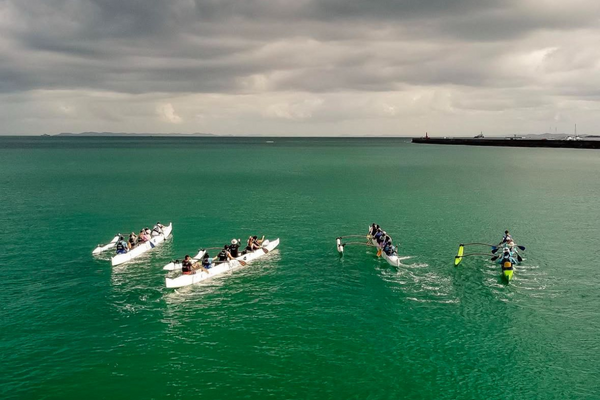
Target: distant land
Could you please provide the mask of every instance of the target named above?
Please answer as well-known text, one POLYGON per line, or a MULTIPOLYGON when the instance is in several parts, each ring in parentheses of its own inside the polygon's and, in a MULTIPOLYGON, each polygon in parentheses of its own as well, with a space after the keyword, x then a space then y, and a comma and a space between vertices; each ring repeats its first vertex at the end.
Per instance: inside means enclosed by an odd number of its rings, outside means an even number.
MULTIPOLYGON (((63 132, 53 136, 67 136, 90 137, 113 137, 136 136, 156 136, 160 137, 164 136, 173 137, 188 137, 211 136, 215 136, 214 134, 208 133, 193 133, 189 134, 177 133, 136 133, 114 132, 91 132, 71 133, 63 132)), ((41 135, 44 136, 50 136, 48 135, 41 135)))

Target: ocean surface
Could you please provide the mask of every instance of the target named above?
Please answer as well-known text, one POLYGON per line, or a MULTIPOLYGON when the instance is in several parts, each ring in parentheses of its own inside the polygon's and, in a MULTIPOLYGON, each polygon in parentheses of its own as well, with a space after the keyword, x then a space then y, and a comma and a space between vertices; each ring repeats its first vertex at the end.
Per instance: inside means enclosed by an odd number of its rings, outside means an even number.
MULTIPOLYGON (((600 399, 600 152, 592 150, 463 147, 410 144, 407 139, 208 138, 132 138, 0 137, 0 379, 0 399, 535 399, 600 399), (165 288, 163 264, 204 247, 216 247, 251 234, 282 239, 279 248, 253 264, 204 284, 176 290, 165 288), (114 236, 154 224, 173 222, 173 237, 162 246, 128 264, 111 268, 109 256, 93 257, 91 251, 114 236), (526 250, 509 286, 500 279, 500 269, 487 257, 471 257, 455 268, 452 261, 460 242, 498 243, 506 228, 526 250), (364 234, 372 222, 378 222, 400 245, 400 256, 411 256, 398 269, 389 265, 369 248, 349 245, 342 259, 336 252, 335 239, 341 235, 364 234)), ((490 248, 471 246, 467 252, 489 252, 490 248)))

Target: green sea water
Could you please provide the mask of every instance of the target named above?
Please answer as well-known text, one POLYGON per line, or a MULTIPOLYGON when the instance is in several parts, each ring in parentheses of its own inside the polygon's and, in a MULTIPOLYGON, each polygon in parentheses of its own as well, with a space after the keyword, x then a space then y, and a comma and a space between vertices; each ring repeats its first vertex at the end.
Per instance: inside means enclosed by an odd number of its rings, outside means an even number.
MULTIPOLYGON (((0 399, 402 399, 600 399, 600 311, 599 244, 600 152, 589 150, 461 147, 410 144, 406 139, 206 138, 0 138, 0 271, 0 399), (218 246, 251 234, 282 239, 279 248, 261 260, 221 278, 177 291, 165 288, 163 264, 204 247, 218 246), (112 268, 108 258, 90 255, 96 244, 109 241, 115 233, 134 231, 157 222, 173 222, 173 239, 132 263, 112 268), (498 242, 505 228, 527 249, 510 285, 501 282, 499 267, 485 257, 466 258, 456 269, 452 261, 460 242, 498 242), (412 256, 396 269, 365 248, 348 246, 342 259, 334 249, 337 235, 363 234, 371 222, 378 222, 400 245, 400 256, 412 256)), ((474 247, 467 251, 490 251, 474 247)))

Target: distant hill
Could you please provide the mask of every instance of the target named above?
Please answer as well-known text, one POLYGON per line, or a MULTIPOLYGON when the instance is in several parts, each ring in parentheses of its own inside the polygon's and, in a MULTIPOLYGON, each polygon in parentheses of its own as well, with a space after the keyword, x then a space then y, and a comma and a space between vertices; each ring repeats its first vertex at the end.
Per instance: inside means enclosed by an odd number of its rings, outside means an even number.
POLYGON ((63 132, 65 133, 60 133, 54 136, 66 136, 89 137, 121 137, 142 136, 165 137, 188 137, 211 136, 215 136, 214 134, 208 133, 194 133, 190 134, 178 133, 135 133, 113 132, 91 132, 71 133, 63 132))

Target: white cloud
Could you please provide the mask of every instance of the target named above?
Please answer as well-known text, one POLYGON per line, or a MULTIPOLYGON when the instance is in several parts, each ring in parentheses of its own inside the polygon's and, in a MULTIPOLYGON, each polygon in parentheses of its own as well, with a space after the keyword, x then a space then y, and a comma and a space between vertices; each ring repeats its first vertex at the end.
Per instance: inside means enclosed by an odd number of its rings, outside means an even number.
POLYGON ((183 121, 181 117, 177 115, 173 106, 170 102, 165 104, 161 104, 157 106, 157 112, 161 120, 174 124, 181 124, 183 121))

